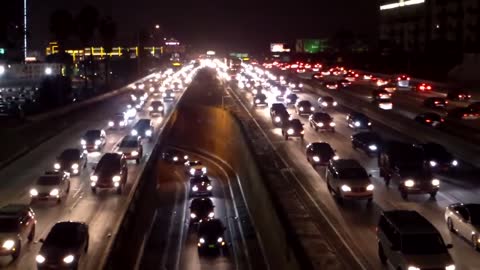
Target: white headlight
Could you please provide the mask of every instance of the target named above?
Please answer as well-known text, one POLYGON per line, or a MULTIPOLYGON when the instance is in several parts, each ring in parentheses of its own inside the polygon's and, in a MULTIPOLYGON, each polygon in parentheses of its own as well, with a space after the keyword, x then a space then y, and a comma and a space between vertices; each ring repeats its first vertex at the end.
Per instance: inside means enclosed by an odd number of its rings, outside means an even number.
POLYGON ((205 243, 205 239, 204 238, 200 238, 199 241, 199 243, 204 244, 205 243))
POLYGON ((139 152, 138 154, 138 151, 132 151, 131 154, 133 156, 138 156, 139 152))
POLYGON ((38 196, 38 191, 35 189, 31 189, 30 191, 30 195, 33 196, 38 196))
POLYGON ((204 167, 201 169, 204 174, 207 172, 207 168, 205 167, 204 167))
POLYGON ((455 270, 456 269, 455 265, 452 264, 447 266, 446 265, 445 270, 455 270))
POLYGON ((83 145, 87 144, 85 143, 87 142, 83 139, 79 142, 83 145))
POLYGON ((321 105, 326 107, 327 105, 328 107, 328 103, 326 102, 322 102, 321 105))
POLYGON ((408 187, 413 187, 415 184, 416 183, 412 180, 406 180, 404 183, 405 186, 408 187))
POLYGON ((281 121, 281 118, 278 116, 277 115, 274 119, 274 121, 278 123, 279 122, 281 121))
POLYGON ((151 106, 149 106, 148 110, 151 111, 153 111, 155 109, 151 106))
POLYGON ((109 127, 113 127, 114 126, 114 122, 113 121, 109 121, 108 124, 109 127))
POLYGON ((354 123, 355 127, 360 127, 361 125, 362 124, 358 121, 357 121, 354 123))
POLYGON ((304 111, 304 108, 302 107, 299 108, 300 111, 304 111))
POLYGON ((121 177, 117 175, 116 175, 112 178, 113 182, 119 182, 121 179, 121 177))
POLYGON ((312 111, 316 110, 315 109, 313 106, 309 109, 312 111))
POLYGON ((64 256, 63 261, 64 263, 69 264, 73 262, 74 261, 74 257, 73 255, 69 255, 65 257, 64 256))
POLYGON ((437 166, 437 162, 432 160, 432 161, 429 162, 430 166, 433 167, 437 166))
POLYGON ((322 127, 325 125, 321 122, 317 124, 317 126, 322 127))
POLYGON ((44 263, 46 259, 45 258, 45 257, 39 254, 39 255, 36 256, 36 261, 39 265, 40 264, 44 263))
POLYGON ((220 236, 217 240, 218 244, 219 243, 223 242, 223 238, 221 237, 220 236))
POLYGON ((189 171, 191 175, 194 175, 195 173, 195 169, 193 168, 192 167, 189 171))
POLYGON ((332 121, 329 125, 332 127, 334 127, 336 124, 333 122, 332 121))
POLYGON ((295 131, 291 128, 290 128, 287 130, 287 134, 292 135, 294 132, 295 131))
POLYGON ((131 132, 131 135, 134 136, 138 135, 137 129, 136 131, 134 128, 131 132))
POLYGON ((152 131, 151 130, 147 130, 145 133, 146 136, 151 136, 152 135, 152 131))
POLYGON ((190 216, 192 219, 196 218, 196 214, 195 213, 191 213, 190 216))
POLYGON ((192 191, 196 192, 197 190, 198 192, 198 186, 194 185, 192 188, 192 191))
POLYGON ((10 250, 14 248, 15 244, 15 242, 14 241, 9 239, 9 240, 4 241, 2 245, 2 249, 3 248, 7 250, 10 250))
POLYGON ((373 184, 369 184, 366 188, 366 190, 370 191, 374 190, 374 185, 373 184))
POLYGON ((255 102, 256 104, 260 103, 260 99, 256 99, 255 102))
POLYGON ((71 166, 72 170, 73 168, 74 170, 79 168, 79 164, 75 163, 74 162, 71 166))
POLYGON ((316 156, 312 156, 314 157, 312 158, 314 162, 320 162, 320 157, 316 156))
POLYGON ((342 191, 345 192, 350 192, 351 190, 351 188, 347 185, 342 185, 341 188, 342 191))
POLYGON ((371 126, 371 122, 368 122, 368 126, 371 126))
POLYGON ((337 106, 339 104, 336 102, 337 101, 333 102, 333 106, 337 106))
POLYGON ((420 270, 420 268, 413 266, 408 266, 407 270, 420 270))
POLYGON ((99 140, 95 140, 95 145, 100 145, 101 143, 101 141, 99 140))
POLYGON ((209 218, 213 218, 214 216, 214 212, 210 212, 208 215, 209 218))
POLYGON ((458 161, 456 160, 454 160, 451 162, 452 166, 458 166, 458 161))
POLYGON ((49 194, 51 196, 58 196, 59 194, 59 190, 55 188, 56 189, 51 190, 49 194))
POLYGON ((339 158, 339 156, 335 155, 333 156, 333 160, 338 160, 339 158))
POLYGON ((98 181, 98 176, 96 175, 92 175, 91 177, 90 175, 90 180, 94 182, 98 181))
POLYGON ((431 183, 433 184, 431 185, 438 186, 440 185, 440 181, 437 179, 433 179, 431 183))
POLYGON ((207 190, 211 191, 213 188, 211 185, 208 185, 207 188, 207 190))
POLYGON ((369 145, 369 149, 372 151, 376 151, 377 150, 377 146, 375 145, 369 145))
POLYGON ((62 166, 58 163, 55 163, 54 165, 54 169, 59 170, 61 167, 62 166))
POLYGON ((293 101, 289 98, 287 98, 286 101, 287 103, 291 103, 293 101))

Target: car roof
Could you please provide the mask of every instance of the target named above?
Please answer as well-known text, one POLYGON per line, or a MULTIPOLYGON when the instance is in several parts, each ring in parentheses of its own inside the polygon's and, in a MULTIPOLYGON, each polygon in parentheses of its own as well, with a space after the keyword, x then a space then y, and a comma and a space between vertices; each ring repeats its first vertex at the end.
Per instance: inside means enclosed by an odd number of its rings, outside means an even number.
POLYGON ((0 217, 13 217, 20 216, 20 215, 22 212, 30 210, 30 208, 28 205, 22 204, 9 204, 0 208, 0 217))
POLYGON ((137 136, 130 135, 126 135, 122 140, 123 141, 139 141, 139 137, 137 136))
POLYGON ((352 159, 339 159, 337 160, 332 160, 331 162, 334 167, 338 170, 350 168, 363 168, 356 160, 352 159))
POLYGON ((383 216, 390 221, 391 224, 401 233, 405 234, 426 233, 438 233, 437 229, 424 217, 417 212, 412 210, 392 210, 390 211, 384 211, 383 216))

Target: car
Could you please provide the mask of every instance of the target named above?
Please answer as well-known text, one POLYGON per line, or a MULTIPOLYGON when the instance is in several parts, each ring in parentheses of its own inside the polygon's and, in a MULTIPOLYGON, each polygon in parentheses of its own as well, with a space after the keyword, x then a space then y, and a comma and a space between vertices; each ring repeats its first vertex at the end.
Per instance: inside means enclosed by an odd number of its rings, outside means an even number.
POLYGON ((45 239, 40 239, 42 245, 38 254, 36 257, 37 269, 41 270, 46 269, 80 269, 83 257, 87 255, 89 243, 89 236, 88 225, 82 222, 66 221, 62 221, 55 224, 48 233, 45 239))
POLYGON ((404 74, 403 74, 396 76, 396 86, 400 88, 410 88, 410 77, 404 74))
POLYGON ((82 147, 85 151, 90 152, 99 151, 105 146, 107 137, 106 132, 102 129, 94 129, 92 130, 88 130, 84 135, 80 141, 82 147))
POLYGON ((473 247, 476 251, 480 251, 480 204, 470 203, 465 204, 461 203, 455 203, 447 206, 445 213, 445 220, 448 228, 451 232, 456 234, 461 237, 470 242, 473 247))
POLYGON ((292 119, 291 115, 287 112, 289 111, 283 110, 285 111, 280 111, 276 112, 274 116, 272 118, 272 123, 277 127, 282 127, 292 119))
POLYGON ((469 110, 470 108, 471 110, 476 112, 480 112, 480 102, 477 101, 477 102, 470 103, 468 106, 469 110))
POLYGON ((259 85, 259 86, 253 88, 252 91, 252 95, 263 94, 267 94, 268 92, 269 91, 265 88, 259 85))
POLYGON ((137 115, 137 109, 131 104, 127 104, 126 107, 125 113, 124 113, 127 119, 127 121, 130 120, 134 119, 137 115))
POLYGON ((117 144, 116 149, 112 152, 120 153, 118 154, 123 154, 125 159, 128 160, 135 160, 137 164, 139 164, 143 156, 143 147, 139 136, 134 136, 128 135, 123 137, 121 141, 117 144))
POLYGON ((180 81, 175 81, 171 83, 171 87, 174 92, 181 92, 184 87, 180 81))
POLYGON ((253 104, 255 107, 264 106, 268 106, 267 97, 265 94, 259 93, 261 94, 256 94, 253 98, 253 104))
POLYGON ((81 170, 86 168, 88 163, 88 159, 87 155, 81 150, 77 148, 68 148, 63 151, 59 156, 57 156, 56 160, 53 166, 54 170, 61 171, 59 170, 68 172, 73 175, 79 175, 81 172, 81 170))
POLYGON ((443 146, 437 143, 427 142, 428 143, 415 144, 422 149, 430 167, 434 171, 447 171, 458 168, 459 164, 458 160, 454 158, 454 156, 443 146))
POLYGON ((418 115, 414 118, 415 121, 421 124, 430 126, 435 127, 439 126, 439 125, 445 121, 442 117, 442 116, 436 113, 430 112, 426 113, 422 113, 418 115))
POLYGON ((313 113, 315 109, 309 100, 299 100, 295 105, 295 109, 297 114, 301 116, 304 115, 309 115, 313 113))
POLYGON ((344 199, 367 200, 367 203, 371 203, 373 199, 373 194, 374 186, 371 181, 370 176, 362 166, 355 159, 333 159, 329 161, 326 171, 326 177, 327 187, 329 191, 336 199, 340 204, 344 199))
POLYGON ((0 256, 11 256, 14 262, 20 255, 22 249, 26 244, 30 243, 34 240, 36 224, 37 220, 34 212, 28 205, 20 204, 9 204, 0 208, 0 243, 2 244, 2 248, 0 248, 0 256))
POLYGON ((355 112, 351 113, 346 116, 347 124, 350 128, 352 128, 356 130, 361 129, 370 129, 372 128, 372 124, 368 117, 365 115, 361 113, 360 113, 355 112))
POLYGON ((303 84, 299 82, 292 82, 288 83, 288 85, 289 89, 293 92, 300 92, 302 89, 303 88, 303 84))
POLYGON ((114 188, 118 195, 122 193, 126 185, 128 174, 128 169, 126 160, 124 154, 114 153, 105 153, 101 158, 97 165, 94 167, 94 171, 90 177, 90 183, 92 192, 96 193, 98 189, 110 189, 114 188))
POLYGON ((328 143, 324 142, 315 142, 308 144, 306 148, 306 153, 307 161, 314 166, 321 165, 319 166, 324 166, 328 164, 328 162, 332 159, 338 159, 338 156, 336 156, 335 151, 328 143))
POLYGON ((415 88, 415 90, 421 92, 432 91, 433 88, 430 84, 426 83, 422 82, 424 83, 419 83, 415 88))
POLYGON ((137 122, 132 128, 130 135, 134 136, 138 136, 141 138, 147 138, 148 140, 152 140, 153 132, 154 132, 154 128, 151 120, 147 118, 142 118, 137 121, 137 122))
POLYGON ((215 251, 219 251, 226 246, 226 240, 224 236, 224 232, 226 229, 221 220, 217 219, 211 219, 206 221, 199 224, 197 233, 198 235, 198 252, 201 253, 210 250, 215 251))
POLYGON ((336 125, 332 118, 328 113, 320 112, 315 112, 309 116, 309 125, 316 131, 320 130, 322 131, 326 131, 335 132, 335 127, 336 125))
POLYGON ((46 172, 43 176, 38 177, 36 181, 32 187, 29 192, 31 200, 31 205, 41 200, 54 200, 59 203, 68 196, 70 189, 70 178, 68 173, 61 171, 55 171, 51 172, 46 172))
POLYGON ((168 162, 170 162, 178 164, 185 164, 189 159, 189 155, 186 154, 181 152, 181 151, 174 149, 169 149, 163 152, 162 153, 162 159, 168 162))
POLYGON ((270 107, 270 114, 272 118, 277 114, 282 111, 287 111, 287 109, 283 103, 273 103, 270 107))
POLYGON ((346 72, 348 73, 344 75, 345 80, 350 81, 348 82, 352 82, 355 81, 358 77, 359 79, 359 74, 354 72, 346 72))
POLYGON ((423 105, 426 107, 434 109, 442 109, 442 110, 446 109, 446 108, 448 104, 448 100, 444 98, 440 97, 430 97, 425 99, 424 98, 423 105))
POLYGON ((360 132, 355 134, 351 136, 352 148, 355 149, 360 149, 370 156, 376 156, 381 148, 383 143, 383 139, 381 137, 378 133, 369 131, 364 131, 366 132, 360 132))
POLYGON ((163 99, 163 102, 168 103, 166 102, 171 102, 175 100, 175 94, 173 90, 172 89, 168 89, 164 91, 162 95, 163 99))
POLYGON ((439 231, 424 217, 417 212, 412 210, 391 210, 381 212, 376 231, 378 246, 378 254, 380 262, 384 265, 390 264, 395 269, 413 270, 422 269, 430 269, 455 270, 455 264, 448 251, 453 246, 450 244, 445 244, 439 231))
POLYGON ((213 201, 209 198, 194 198, 191 203, 190 206, 190 220, 191 224, 195 224, 197 223, 206 221, 215 217, 214 207, 213 201))
POLYGON ((337 85, 342 88, 346 88, 350 86, 352 84, 351 81, 349 81, 345 79, 342 79, 337 81, 337 85))
POLYGON ((185 168, 185 172, 187 175, 194 176, 201 176, 206 174, 207 173, 207 169, 206 166, 204 166, 202 162, 197 160, 191 160, 184 163, 185 168))
POLYGON ((323 85, 328 89, 331 90, 337 90, 339 86, 337 82, 335 81, 325 81, 323 85))
POLYGON ((398 189, 400 193, 402 198, 406 200, 409 194, 429 194, 432 199, 435 198, 440 186, 440 180, 439 180, 433 176, 432 172, 429 168, 421 169, 415 168, 410 169, 412 170, 406 170, 404 173, 400 174, 400 177, 398 185, 398 189))
POLYGON ((189 181, 190 185, 190 195, 193 196, 211 196, 212 194, 213 187, 210 180, 207 175, 204 174, 200 175, 198 174, 192 177, 191 177, 189 181))
POLYGON ((447 95, 447 99, 454 101, 467 101, 471 99, 471 94, 466 90, 454 89, 456 90, 452 90, 448 91, 447 95))
POLYGON ((287 106, 291 105, 295 105, 297 102, 298 98, 299 98, 297 94, 293 93, 291 93, 285 96, 285 103, 287 106))
POLYGON ((379 109, 386 110, 392 110, 393 108, 393 103, 391 99, 389 98, 387 99, 381 99, 374 101, 374 102, 379 109))
POLYGON ((127 124, 128 119, 124 113, 116 113, 108 123, 108 126, 113 129, 119 129, 124 128, 127 124))
POLYGON ((331 107, 335 107, 339 104, 332 98, 334 97, 328 96, 320 96, 317 101, 319 106, 323 109, 326 109, 331 107))
POLYGON ((150 105, 148 109, 149 111, 149 115, 152 116, 159 115, 163 115, 164 113, 164 106, 162 102, 158 100, 155 100, 151 102, 150 105))
POLYGON ((285 123, 286 124, 282 126, 282 136, 284 136, 285 140, 287 140, 291 137, 298 137, 303 141, 304 136, 304 132, 303 125, 299 119, 292 119, 285 123))
POLYGON ((392 95, 393 94, 383 89, 376 89, 372 91, 372 101, 377 101, 385 99, 390 99, 392 95))
POLYGON ((447 112, 447 116, 448 118, 464 120, 475 120, 479 118, 480 118, 480 112, 477 111, 467 107, 458 107, 452 109, 447 112))

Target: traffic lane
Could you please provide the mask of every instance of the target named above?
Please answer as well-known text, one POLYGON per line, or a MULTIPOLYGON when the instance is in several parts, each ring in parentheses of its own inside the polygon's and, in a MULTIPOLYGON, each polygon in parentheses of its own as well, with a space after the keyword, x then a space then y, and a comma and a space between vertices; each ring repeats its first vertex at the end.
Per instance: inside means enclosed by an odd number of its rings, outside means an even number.
MULTIPOLYGON (((305 128, 305 139, 303 143, 298 140, 285 142, 277 130, 273 129, 269 132, 272 140, 280 152, 284 153, 303 176, 301 179, 307 179, 311 193, 316 197, 319 204, 325 204, 328 209, 333 209, 333 216, 349 235, 353 245, 357 245, 357 250, 361 251, 362 255, 369 260, 370 266, 376 269, 380 266, 376 257, 376 245, 370 245, 376 241, 375 228, 381 209, 414 209, 427 217, 442 233, 447 243, 450 239, 450 235, 447 231, 443 217, 444 210, 447 205, 458 201, 459 196, 468 202, 477 201, 478 188, 465 192, 464 189, 444 182, 436 200, 429 200, 426 195, 410 196, 408 201, 403 200, 400 196, 395 183, 388 189, 382 179, 378 178, 378 166, 375 158, 369 158, 365 154, 353 150, 348 139, 348 133, 343 135, 344 138, 339 138, 343 132, 348 130, 337 129, 336 134, 326 133, 318 133, 309 128, 305 128), (376 207, 368 208, 359 216, 359 210, 362 204, 358 203, 347 204, 340 206, 333 200, 326 187, 324 178, 325 168, 313 168, 306 160, 304 152, 305 145, 314 141, 325 141, 330 143, 337 151, 341 157, 356 158, 373 176, 372 180, 376 188, 374 194, 376 207)), ((463 241, 454 238, 455 246, 451 253, 455 260, 459 262, 463 269, 478 269, 478 253, 463 241)), ((263 118, 264 124, 269 123, 269 114, 263 109, 263 118)), ((257 114, 261 114, 262 110, 257 110, 257 114)))

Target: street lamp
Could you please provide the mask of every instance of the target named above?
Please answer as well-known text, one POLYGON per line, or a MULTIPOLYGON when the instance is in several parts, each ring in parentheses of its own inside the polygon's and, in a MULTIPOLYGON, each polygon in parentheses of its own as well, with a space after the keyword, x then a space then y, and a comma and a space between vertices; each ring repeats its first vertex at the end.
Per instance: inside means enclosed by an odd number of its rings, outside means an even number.
POLYGON ((158 24, 156 24, 155 27, 155 29, 160 29, 160 25, 158 24))
POLYGON ((46 75, 50 75, 54 72, 53 71, 51 67, 46 67, 45 69, 45 73, 46 75))

